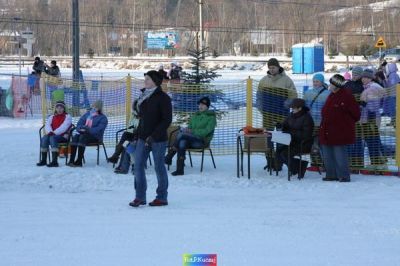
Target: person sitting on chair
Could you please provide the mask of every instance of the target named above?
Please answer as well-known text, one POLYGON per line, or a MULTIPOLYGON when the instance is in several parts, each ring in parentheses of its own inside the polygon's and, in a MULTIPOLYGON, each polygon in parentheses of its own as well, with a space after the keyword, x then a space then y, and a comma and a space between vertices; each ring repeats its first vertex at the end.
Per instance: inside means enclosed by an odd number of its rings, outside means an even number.
POLYGON ((210 99, 207 97, 203 97, 198 101, 199 107, 199 111, 194 114, 190 119, 188 126, 188 128, 182 128, 175 141, 172 148, 169 149, 168 153, 165 158, 165 162, 167 165, 171 165, 173 156, 178 153, 177 163, 177 167, 176 171, 172 172, 172 176, 184 175, 184 165, 185 155, 186 149, 191 148, 202 148, 208 146, 208 145, 212 138, 214 130, 216 126, 216 112, 209 110, 210 104, 210 99))
POLYGON ((49 146, 51 146, 52 157, 52 161, 46 166, 51 167, 58 167, 58 161, 57 161, 59 149, 59 143, 64 143, 68 141, 69 135, 69 130, 72 124, 72 117, 66 112, 65 103, 62 101, 57 101, 55 105, 55 111, 53 115, 49 116, 45 124, 45 131, 48 133, 42 137, 40 142, 41 152, 41 159, 37 166, 42 166, 46 165, 46 161, 48 149, 49 146))
POLYGON ((102 142, 104 133, 108 123, 108 119, 102 112, 103 106, 103 102, 100 100, 98 100, 93 103, 92 108, 83 115, 79 120, 76 129, 77 134, 72 137, 71 145, 71 154, 68 166, 75 167, 82 167, 82 163, 86 144, 102 142), (75 162, 75 160, 77 151, 78 149, 78 156, 75 162))
POLYGON ((135 100, 132 105, 132 117, 129 123, 129 127, 128 128, 122 135, 118 143, 115 148, 114 154, 106 160, 110 163, 116 164, 119 160, 119 156, 124 152, 124 144, 126 141, 130 142, 134 141, 135 136, 137 128, 139 123, 139 119, 138 114, 136 108, 135 108, 137 104, 137 100, 135 100))
POLYGON ((137 101, 134 101, 133 106, 132 118, 130 122, 130 126, 126 132, 124 132, 118 144, 117 143, 116 152, 117 152, 117 147, 120 149, 118 152, 121 152, 117 155, 121 154, 121 159, 119 164, 115 169, 114 173, 121 174, 127 174, 131 165, 132 165, 132 173, 134 173, 134 165, 133 165, 137 139, 137 128, 139 123, 139 119, 137 107, 137 101), (132 130, 128 132, 129 128, 132 130))
POLYGON ((298 98, 294 98, 291 104, 292 111, 282 124, 282 132, 291 134, 291 141, 290 146, 283 145, 279 145, 276 152, 278 161, 280 164, 284 163, 289 166, 288 169, 293 175, 298 174, 298 178, 300 179, 304 177, 308 163, 307 161, 301 161, 293 157, 302 153, 310 153, 313 142, 313 135, 314 123, 312 117, 309 112, 309 108, 305 106, 305 100, 298 98), (301 173, 298 172, 301 163, 301 173), (290 155, 289 152, 289 146, 290 148, 290 155))

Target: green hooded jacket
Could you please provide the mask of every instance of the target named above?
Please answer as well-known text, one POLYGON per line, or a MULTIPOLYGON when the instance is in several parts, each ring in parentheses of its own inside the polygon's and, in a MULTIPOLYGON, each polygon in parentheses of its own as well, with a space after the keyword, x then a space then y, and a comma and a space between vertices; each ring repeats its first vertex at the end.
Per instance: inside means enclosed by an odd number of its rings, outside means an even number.
POLYGON ((199 111, 193 114, 189 122, 188 128, 191 129, 193 135, 197 136, 198 137, 203 138, 206 144, 209 144, 213 136, 214 130, 216 126, 216 114, 215 112, 210 110, 205 110, 207 111, 199 111))

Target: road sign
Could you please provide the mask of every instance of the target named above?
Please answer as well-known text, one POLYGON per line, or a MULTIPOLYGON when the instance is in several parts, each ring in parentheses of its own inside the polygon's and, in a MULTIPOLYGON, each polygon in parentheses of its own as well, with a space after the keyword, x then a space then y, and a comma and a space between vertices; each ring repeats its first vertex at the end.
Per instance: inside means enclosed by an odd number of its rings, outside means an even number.
POLYGON ((383 38, 384 37, 379 37, 379 38, 376 43, 375 46, 377 48, 386 48, 386 44, 383 38))

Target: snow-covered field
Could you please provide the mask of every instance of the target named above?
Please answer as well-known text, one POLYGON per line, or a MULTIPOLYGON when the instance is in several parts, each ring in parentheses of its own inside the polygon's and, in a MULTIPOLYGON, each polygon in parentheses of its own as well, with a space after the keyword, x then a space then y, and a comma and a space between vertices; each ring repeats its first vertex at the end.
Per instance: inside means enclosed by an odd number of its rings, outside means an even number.
MULTIPOLYGON (((186 167, 186 175, 179 177, 170 177, 169 206, 160 208, 144 207, 136 209, 127 206, 134 196, 133 175, 114 175, 111 165, 106 164, 102 153, 100 167, 95 164, 95 148, 89 148, 86 158, 87 163, 81 170, 62 166, 56 169, 34 166, 38 159, 39 141, 37 131, 40 125, 40 120, 16 120, 0 118, 0 208, 0 265, 154 265, 171 266, 182 265, 183 253, 209 253, 218 255, 218 265, 234 266, 239 265, 400 265, 400 214, 398 210, 400 202, 399 178, 386 176, 353 176, 351 183, 323 183, 318 173, 308 173, 303 181, 293 180, 289 183, 284 172, 277 176, 270 176, 262 169, 266 161, 260 156, 252 156, 252 180, 236 177, 236 156, 221 156, 216 158, 217 169, 213 169, 209 156, 205 158, 205 169, 201 175, 199 169, 200 157, 194 158, 194 168, 186 167)), ((155 195, 156 179, 152 166, 146 171, 149 183, 148 201, 155 195)))

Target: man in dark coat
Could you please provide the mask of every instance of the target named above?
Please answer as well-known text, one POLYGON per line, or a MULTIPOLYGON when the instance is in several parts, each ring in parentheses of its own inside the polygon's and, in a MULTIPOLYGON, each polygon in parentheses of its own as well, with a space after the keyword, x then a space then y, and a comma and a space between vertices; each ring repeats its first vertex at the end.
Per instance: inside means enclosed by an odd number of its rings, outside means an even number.
POLYGON ((360 120, 360 108, 354 97, 349 90, 345 89, 345 84, 346 82, 343 76, 336 74, 330 80, 330 89, 332 93, 329 96, 322 110, 322 118, 319 135, 323 158, 326 171, 326 177, 322 179, 325 181, 331 181, 350 182, 350 173, 348 161, 348 156, 347 145, 355 143, 355 123, 360 120))
POLYGON ((33 65, 33 69, 36 75, 40 76, 43 71, 45 70, 45 66, 43 60, 40 59, 40 57, 35 57, 35 60, 33 65))
MULTIPOLYGON (((362 138, 362 129, 360 123, 356 123, 356 138, 355 143, 348 146, 348 151, 350 159, 350 167, 354 173, 358 173, 359 169, 364 166, 364 148, 362 138)), ((352 70, 352 80, 346 82, 345 87, 346 89, 350 90, 353 95, 358 103, 360 103, 360 96, 364 89, 364 87, 361 79, 362 79, 363 68, 359 66, 355 66, 352 70)))
POLYGON ((158 183, 156 199, 149 203, 150 206, 163 206, 168 205, 167 197, 168 195, 168 176, 164 161, 168 138, 167 134, 167 130, 172 121, 172 106, 170 97, 162 91, 161 86, 163 78, 158 71, 152 70, 145 73, 145 89, 138 99, 136 107, 139 118, 139 123, 137 131, 138 140, 136 144, 135 159, 135 182, 136 198, 128 204, 133 207, 138 207, 146 204, 146 198, 147 182, 145 172, 145 164, 151 150, 152 151, 158 183))
POLYGON ((309 108, 305 106, 305 100, 298 98, 294 98, 291 104, 292 111, 282 124, 282 131, 291 134, 291 141, 290 146, 283 145, 277 148, 277 159, 282 163, 290 165, 290 170, 292 174, 298 174, 298 178, 300 179, 304 177, 308 163, 307 161, 301 161, 293 157, 301 153, 310 153, 313 142, 313 137, 314 123, 312 117, 309 112, 309 108), (298 171, 301 163, 301 172, 298 171), (290 164, 288 164, 288 160, 290 160, 290 164), (290 147, 290 155, 289 152, 289 148, 290 147))
POLYGON ((61 76, 59 66, 58 68, 57 63, 54 59, 53 61, 52 59, 51 64, 49 67, 46 63, 45 66, 46 66, 45 70, 46 74, 56 77, 60 77, 61 76))

